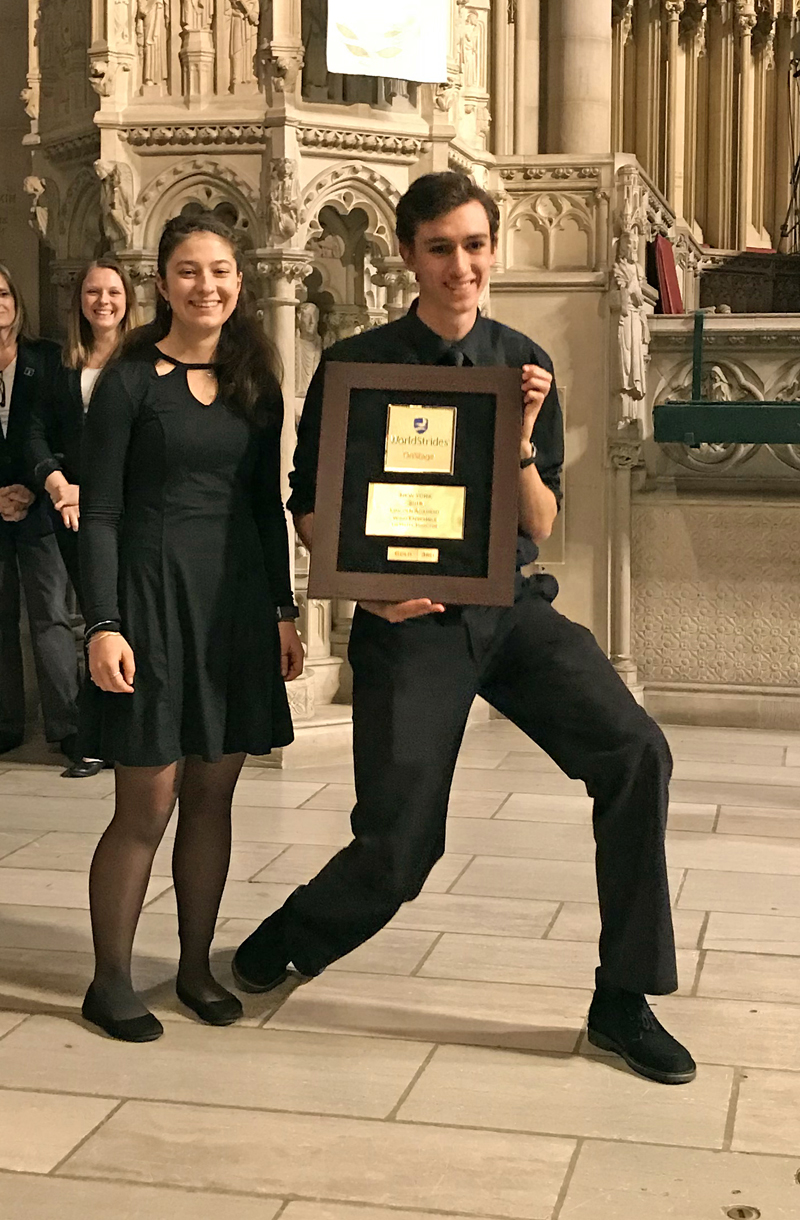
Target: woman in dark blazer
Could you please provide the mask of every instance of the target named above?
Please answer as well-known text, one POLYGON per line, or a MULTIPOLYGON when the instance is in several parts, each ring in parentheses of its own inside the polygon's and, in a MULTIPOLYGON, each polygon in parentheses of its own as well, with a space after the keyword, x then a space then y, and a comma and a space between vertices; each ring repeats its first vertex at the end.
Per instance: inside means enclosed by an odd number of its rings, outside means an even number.
POLYGON ((25 449, 31 416, 46 388, 52 384, 58 364, 57 345, 28 337, 23 301, 8 268, 0 263, 0 755, 22 744, 25 726, 25 705, 20 628, 20 590, 24 589, 46 736, 72 758, 77 724, 78 675, 75 645, 66 602, 67 581, 45 502, 38 495, 27 464, 25 449))
MULTIPOLYGON (((81 448, 84 418, 96 380, 104 366, 117 350, 125 333, 138 323, 135 295, 128 275, 116 260, 107 256, 91 262, 76 280, 69 313, 67 341, 49 393, 40 396, 31 413, 27 441, 27 464, 34 484, 47 494, 56 540, 83 612, 83 593, 78 560, 79 499, 81 448)), ((64 775, 68 778, 84 778, 100 771, 103 760, 76 759, 64 775)))

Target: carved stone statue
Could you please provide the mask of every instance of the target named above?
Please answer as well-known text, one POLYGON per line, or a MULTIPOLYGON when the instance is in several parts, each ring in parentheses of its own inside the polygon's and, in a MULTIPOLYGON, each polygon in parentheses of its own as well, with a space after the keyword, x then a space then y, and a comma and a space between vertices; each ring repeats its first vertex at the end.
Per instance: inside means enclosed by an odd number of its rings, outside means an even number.
POLYGON ((320 360, 323 344, 319 329, 320 312, 314 302, 306 301, 298 306, 296 316, 295 375, 295 392, 297 396, 305 395, 312 377, 320 360))
POLYGON ((617 257, 614 266, 614 279, 619 295, 619 306, 618 337, 621 371, 621 387, 623 394, 638 402, 645 397, 647 364, 649 359, 649 327, 638 259, 638 249, 639 237, 636 229, 624 230, 619 239, 617 257))
POLYGON ((137 44, 141 66, 141 75, 143 86, 159 85, 167 79, 167 11, 164 0, 137 0, 136 19, 137 44))
POLYGON ((230 23, 229 48, 230 72, 230 83, 232 87, 238 84, 251 83, 254 79, 254 60, 259 22, 259 0, 228 0, 230 23))
POLYGON ((130 168, 126 176, 121 163, 98 160, 93 164, 101 185, 101 201, 102 223, 105 234, 114 249, 123 249, 131 244, 132 232, 133 228, 131 190, 125 179, 130 173, 130 168))
POLYGON ((476 12, 471 11, 468 15, 464 24, 461 45, 461 54, 463 77, 463 85, 466 90, 478 90, 481 86, 481 52, 482 34, 480 20, 476 12))
POLYGON ((199 31, 210 30, 213 12, 213 0, 181 0, 181 28, 185 31, 199 31))
POLYGON ((46 191, 47 187, 46 180, 36 176, 29 176, 24 179, 23 186, 23 191, 31 197, 31 202, 29 218, 29 223, 41 240, 46 239, 49 219, 49 211, 46 206, 42 206, 40 202, 46 191))
POLYGON ((268 231, 272 240, 288 239, 294 235, 297 229, 298 215, 296 177, 296 168, 293 160, 286 158, 274 158, 270 164, 270 194, 267 212, 267 221, 268 231))

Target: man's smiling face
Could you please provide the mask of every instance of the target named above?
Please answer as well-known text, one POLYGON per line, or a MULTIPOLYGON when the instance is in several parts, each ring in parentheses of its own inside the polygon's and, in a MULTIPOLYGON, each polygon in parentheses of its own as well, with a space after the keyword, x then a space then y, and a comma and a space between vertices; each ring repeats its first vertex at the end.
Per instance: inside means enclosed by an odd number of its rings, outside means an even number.
POLYGON ((445 315, 474 315, 496 259, 496 249, 492 242, 488 216, 480 200, 472 200, 433 220, 419 223, 412 246, 400 246, 406 264, 415 274, 419 285, 420 305, 430 312, 445 315))

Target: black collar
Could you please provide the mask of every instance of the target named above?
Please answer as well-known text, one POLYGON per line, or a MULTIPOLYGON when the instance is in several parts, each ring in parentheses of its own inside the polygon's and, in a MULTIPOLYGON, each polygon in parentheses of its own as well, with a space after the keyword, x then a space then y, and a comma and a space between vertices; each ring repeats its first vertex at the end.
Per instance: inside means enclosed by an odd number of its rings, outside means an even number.
POLYGON ((405 317, 408 337, 412 345, 421 357, 423 363, 437 364, 453 347, 460 348, 472 365, 482 364, 481 354, 485 349, 484 339, 487 323, 480 311, 477 312, 474 325, 462 340, 455 342, 445 339, 418 318, 418 300, 414 300, 405 317))

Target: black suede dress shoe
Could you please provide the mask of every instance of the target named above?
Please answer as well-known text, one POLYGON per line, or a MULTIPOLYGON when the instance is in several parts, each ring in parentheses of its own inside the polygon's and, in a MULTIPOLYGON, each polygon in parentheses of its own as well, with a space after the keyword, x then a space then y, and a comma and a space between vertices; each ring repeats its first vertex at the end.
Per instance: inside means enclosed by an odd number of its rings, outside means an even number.
POLYGON ((649 1079, 663 1084, 679 1084, 691 1082, 696 1077, 696 1064, 688 1051, 660 1025, 643 995, 618 988, 602 987, 596 990, 589 1010, 587 1035, 590 1043, 598 1048, 620 1055, 632 1070, 649 1079))
POLYGON ((176 984, 176 994, 181 1003, 193 1011, 203 1022, 216 1026, 227 1026, 232 1024, 243 1016, 243 1008, 241 1002, 232 994, 228 992, 225 997, 212 1001, 204 1001, 198 997, 194 996, 179 984, 176 984))
POLYGON ((23 744, 23 734, 19 734, 0 732, 0 755, 1 755, 16 749, 23 744))
POLYGON ((259 926, 238 948, 231 964, 232 973, 238 988, 247 993, 265 993, 280 985, 287 977, 290 957, 285 944, 283 932, 283 911, 279 910, 262 922, 259 926))
POLYGON ((84 1019, 102 1029, 111 1037, 118 1040, 137 1043, 153 1041, 159 1038, 164 1032, 161 1022, 151 1013, 134 1018, 120 1020, 113 1017, 95 991, 91 984, 83 1001, 82 1014, 84 1019))

